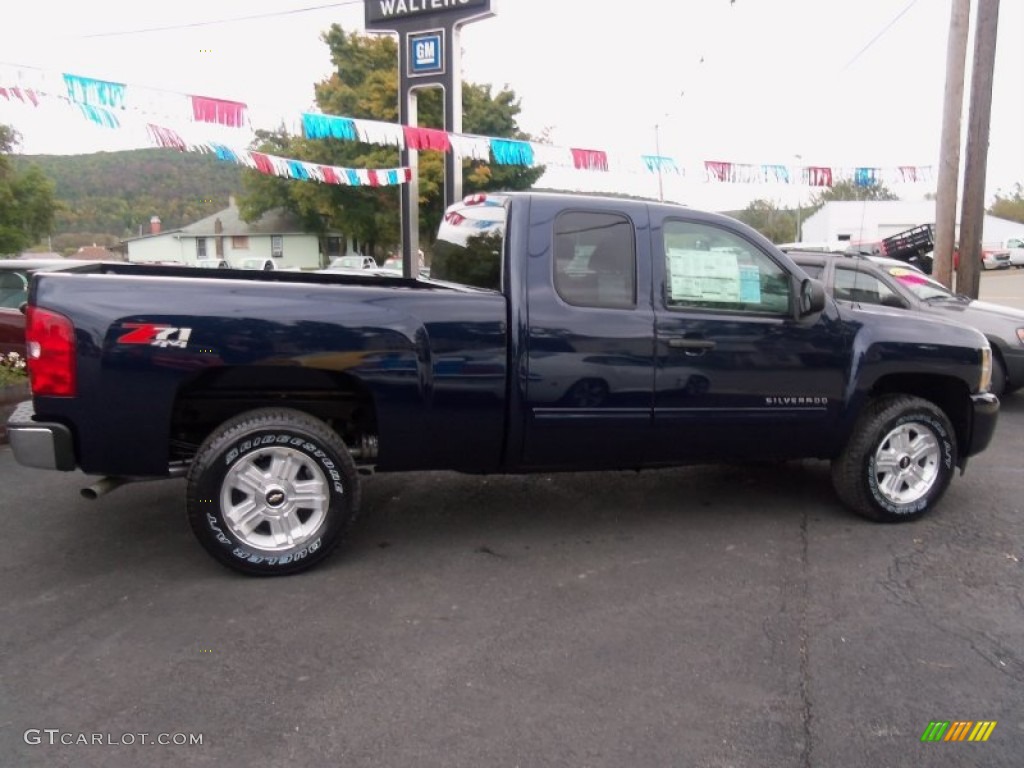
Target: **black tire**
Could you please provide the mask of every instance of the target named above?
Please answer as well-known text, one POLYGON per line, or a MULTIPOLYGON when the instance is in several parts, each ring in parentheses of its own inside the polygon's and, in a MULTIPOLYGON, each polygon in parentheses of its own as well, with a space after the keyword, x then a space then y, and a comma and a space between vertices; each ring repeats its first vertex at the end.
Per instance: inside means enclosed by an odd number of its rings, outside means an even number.
POLYGON ((280 407, 249 411, 223 423, 201 445, 187 475, 187 515, 192 530, 205 549, 219 562, 243 574, 265 576, 292 574, 310 568, 325 559, 337 545, 358 514, 360 490, 355 464, 340 437, 323 422, 301 411, 280 407))
POLYGON ((907 395, 887 395, 870 402, 861 416, 843 452, 832 463, 832 481, 839 498, 858 515, 879 522, 907 522, 919 518, 935 506, 947 489, 957 463, 957 447, 955 433, 945 413, 930 401, 907 395))
POLYGON ((991 383, 989 389, 990 392, 998 397, 1002 396, 1006 390, 1006 377, 1005 368, 997 352, 993 351, 992 358, 992 370, 991 383))

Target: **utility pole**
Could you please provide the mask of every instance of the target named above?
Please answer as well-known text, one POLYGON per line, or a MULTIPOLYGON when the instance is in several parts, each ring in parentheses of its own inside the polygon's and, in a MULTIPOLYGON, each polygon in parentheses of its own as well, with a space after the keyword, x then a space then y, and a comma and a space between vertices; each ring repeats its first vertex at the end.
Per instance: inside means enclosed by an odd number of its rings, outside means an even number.
MULTIPOLYGON (((797 201, 796 227, 795 238, 795 242, 802 242, 801 231, 802 203, 802 190, 797 201)), ((799 174, 799 166, 802 162, 802 155, 797 154, 793 157, 798 161, 795 169, 799 174)))
POLYGON ((936 205, 933 277, 948 288, 952 288, 953 253, 956 237, 956 211, 959 175, 961 128, 965 74, 965 65, 969 28, 970 0, 953 0, 947 49, 945 96, 936 205))
POLYGON ((980 285, 980 265, 983 231, 985 189, 995 57, 998 23, 999 0, 978 0, 975 29, 975 44, 974 48, 964 187, 961 218, 959 259, 957 273, 957 291, 973 298, 978 298, 980 285))

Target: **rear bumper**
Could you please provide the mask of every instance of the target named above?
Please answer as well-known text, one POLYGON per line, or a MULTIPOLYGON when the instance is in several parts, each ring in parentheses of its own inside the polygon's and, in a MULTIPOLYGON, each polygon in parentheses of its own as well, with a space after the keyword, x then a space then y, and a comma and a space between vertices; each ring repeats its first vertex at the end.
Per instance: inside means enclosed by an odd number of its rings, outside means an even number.
POLYGON ((7 423, 8 440, 16 460, 24 466, 51 470, 70 471, 76 469, 76 463, 71 432, 65 425, 54 423, 36 422, 32 401, 26 401, 17 406, 7 423))
POLYGON ((972 425, 967 444, 961 454, 961 460, 982 452, 987 448, 995 431, 998 418, 999 404, 998 398, 990 393, 972 395, 972 425))

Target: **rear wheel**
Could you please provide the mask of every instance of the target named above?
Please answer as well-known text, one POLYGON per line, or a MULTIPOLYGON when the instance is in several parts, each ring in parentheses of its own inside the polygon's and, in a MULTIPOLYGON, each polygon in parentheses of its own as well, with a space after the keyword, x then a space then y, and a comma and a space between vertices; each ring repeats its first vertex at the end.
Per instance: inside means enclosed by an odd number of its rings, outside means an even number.
POLYGON ((190 468, 187 480, 187 513, 192 530, 206 550, 223 565, 250 575, 280 575, 298 572, 317 564, 331 553, 357 514, 359 499, 358 477, 351 456, 339 436, 323 422, 303 412, 290 409, 262 409, 246 412, 224 423, 205 440, 190 468))
POLYGON ((839 498, 859 515, 881 522, 904 522, 917 519, 933 508, 946 491, 956 465, 956 442, 952 426, 942 410, 929 401, 906 395, 888 395, 871 402, 862 415, 844 451, 832 464, 833 483, 839 498))

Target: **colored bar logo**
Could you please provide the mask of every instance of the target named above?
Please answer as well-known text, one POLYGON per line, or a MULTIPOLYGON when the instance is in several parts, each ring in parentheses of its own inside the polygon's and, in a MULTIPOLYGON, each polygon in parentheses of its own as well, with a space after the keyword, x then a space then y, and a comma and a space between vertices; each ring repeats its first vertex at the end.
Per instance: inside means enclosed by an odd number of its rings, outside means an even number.
POLYGON ((998 721, 931 721, 920 738, 921 742, 955 741, 960 742, 964 741, 979 742, 988 741, 998 721))

